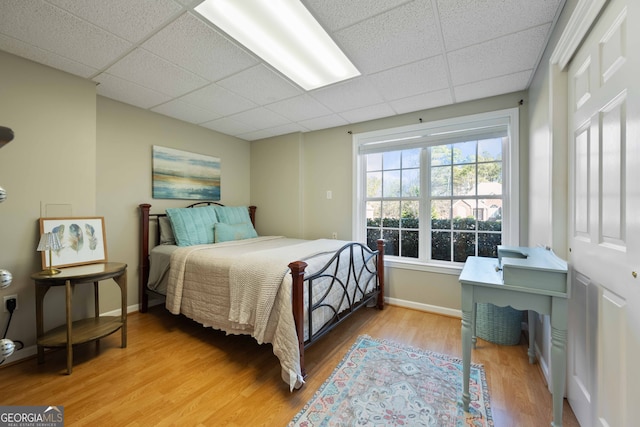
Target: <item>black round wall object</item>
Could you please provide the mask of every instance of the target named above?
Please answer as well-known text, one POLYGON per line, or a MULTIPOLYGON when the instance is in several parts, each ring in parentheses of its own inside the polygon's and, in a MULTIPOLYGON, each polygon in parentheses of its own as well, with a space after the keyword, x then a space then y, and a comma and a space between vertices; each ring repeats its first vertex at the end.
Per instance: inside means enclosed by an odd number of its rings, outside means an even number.
POLYGON ((0 146, 1 146, 13 140, 14 136, 14 134, 13 130, 7 127, 1 126, 0 127, 0 146))

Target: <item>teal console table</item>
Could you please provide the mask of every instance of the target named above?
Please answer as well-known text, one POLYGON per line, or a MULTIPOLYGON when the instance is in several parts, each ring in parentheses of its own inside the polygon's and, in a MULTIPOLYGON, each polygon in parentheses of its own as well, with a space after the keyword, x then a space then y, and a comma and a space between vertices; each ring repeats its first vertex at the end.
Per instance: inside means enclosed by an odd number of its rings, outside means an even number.
MULTIPOLYGON (((553 421, 551 425, 555 427, 562 427, 562 415, 566 370, 567 310, 569 291, 567 280, 567 264, 551 251, 543 248, 497 246, 499 258, 468 257, 459 279, 462 289, 461 305, 462 309, 463 394, 462 399, 464 410, 468 411, 470 401, 469 386, 470 365, 472 345, 475 344, 475 316, 477 303, 491 303, 501 307, 510 306, 519 310, 531 310, 541 314, 550 315, 551 329, 551 370, 553 406, 553 421)), ((530 334, 529 356, 530 362, 534 361, 533 345, 535 332, 531 329, 530 334)))

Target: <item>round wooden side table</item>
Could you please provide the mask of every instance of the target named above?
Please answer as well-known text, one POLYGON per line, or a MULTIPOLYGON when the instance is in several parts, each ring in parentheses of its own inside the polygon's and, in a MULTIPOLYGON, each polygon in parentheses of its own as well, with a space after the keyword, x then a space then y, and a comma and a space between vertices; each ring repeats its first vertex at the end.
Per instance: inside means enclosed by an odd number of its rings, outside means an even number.
POLYGON ((116 262, 108 262, 64 268, 59 274, 48 275, 41 272, 32 274, 31 278, 35 281, 36 299, 36 315, 38 363, 44 363, 44 348, 67 348, 67 373, 72 374, 73 356, 73 346, 78 344, 95 341, 98 346, 100 339, 121 329, 121 347, 125 348, 127 344, 126 332, 127 314, 127 264, 116 262), (65 324, 44 332, 43 302, 45 295, 51 287, 65 286, 66 300, 66 320, 65 324), (121 294, 121 316, 99 316, 99 291, 98 282, 107 279, 113 279, 120 288, 121 294), (75 285, 93 283, 94 289, 94 317, 72 321, 72 292, 75 285))

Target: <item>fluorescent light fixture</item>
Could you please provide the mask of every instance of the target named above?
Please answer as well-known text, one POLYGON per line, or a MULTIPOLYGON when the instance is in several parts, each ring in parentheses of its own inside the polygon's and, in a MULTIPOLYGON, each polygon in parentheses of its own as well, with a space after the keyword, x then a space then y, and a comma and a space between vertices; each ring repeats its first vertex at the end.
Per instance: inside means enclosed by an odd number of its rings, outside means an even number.
POLYGON ((360 75, 360 73, 299 0, 206 0, 195 8, 197 12, 306 90, 311 90, 360 75))

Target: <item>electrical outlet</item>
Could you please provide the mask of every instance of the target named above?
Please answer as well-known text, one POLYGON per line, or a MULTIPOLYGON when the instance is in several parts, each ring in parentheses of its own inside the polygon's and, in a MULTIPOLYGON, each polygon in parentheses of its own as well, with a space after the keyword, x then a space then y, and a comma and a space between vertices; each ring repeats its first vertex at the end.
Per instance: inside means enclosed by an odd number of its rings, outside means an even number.
POLYGON ((16 301, 16 311, 18 308, 18 296, 14 294, 15 295, 8 295, 3 297, 3 307, 2 307, 4 312, 8 312, 7 307, 7 301, 11 299, 15 299, 16 301))
POLYGON ((337 232, 332 232, 332 239, 337 239, 338 235, 337 232))

